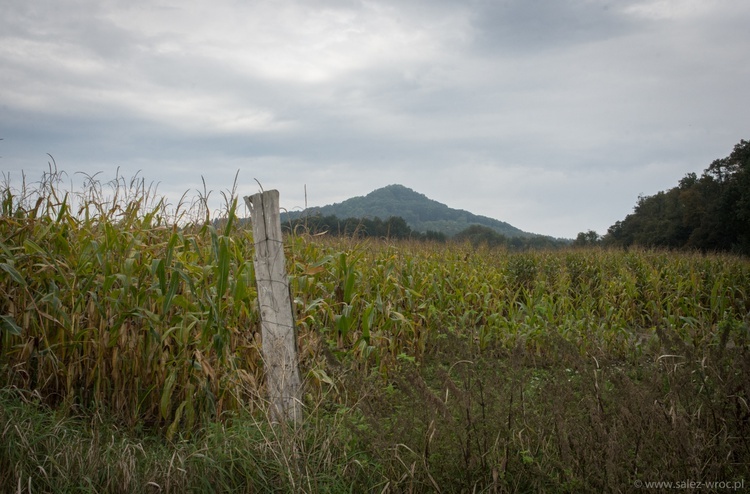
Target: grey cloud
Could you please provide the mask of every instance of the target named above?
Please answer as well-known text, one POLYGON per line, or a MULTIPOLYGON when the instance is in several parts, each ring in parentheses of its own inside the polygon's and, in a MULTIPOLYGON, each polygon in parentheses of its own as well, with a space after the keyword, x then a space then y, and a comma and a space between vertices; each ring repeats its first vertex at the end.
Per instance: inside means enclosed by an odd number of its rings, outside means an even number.
POLYGON ((171 194, 201 187, 202 174, 211 189, 228 188, 239 169, 242 188, 256 188, 253 177, 281 190, 287 207, 303 206, 303 187, 307 183, 312 206, 339 201, 397 181, 450 205, 493 216, 527 230, 568 237, 593 227, 601 232, 630 211, 638 193, 651 193, 672 185, 687 171, 701 171, 712 159, 726 155, 745 133, 750 73, 744 60, 750 46, 750 8, 737 1, 700 4, 700 14, 663 9, 683 2, 565 0, 439 1, 399 0, 376 2, 321 0, 313 2, 127 2, 40 2, 13 2, 0 23, 0 169, 45 169, 48 151, 70 171, 141 172, 171 194))
POLYGON ((552 0, 482 0, 472 3, 474 15, 474 25, 477 30, 475 43, 481 49, 488 52, 499 52, 526 56, 540 51, 560 49, 575 44, 599 41, 620 35, 634 28, 633 24, 617 13, 616 2, 608 1, 595 2, 584 0, 570 0, 566 1, 552 0))

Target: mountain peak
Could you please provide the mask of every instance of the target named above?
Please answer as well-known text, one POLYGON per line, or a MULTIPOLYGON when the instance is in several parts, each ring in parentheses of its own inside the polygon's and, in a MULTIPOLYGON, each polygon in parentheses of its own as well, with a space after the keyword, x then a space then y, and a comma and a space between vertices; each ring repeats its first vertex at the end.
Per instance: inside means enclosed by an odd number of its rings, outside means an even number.
POLYGON ((391 184, 372 191, 364 197, 370 198, 385 197, 392 198, 396 200, 430 200, 423 194, 417 192, 412 189, 400 184, 391 184))
POLYGON ((364 196, 353 197, 342 202, 320 207, 309 208, 298 215, 316 215, 327 216, 334 215, 340 218, 380 218, 384 220, 393 216, 402 217, 414 231, 424 232, 431 230, 451 236, 472 225, 483 225, 509 237, 527 237, 532 235, 502 221, 487 217, 473 214, 467 211, 454 209, 400 184, 392 184, 375 190, 364 196))

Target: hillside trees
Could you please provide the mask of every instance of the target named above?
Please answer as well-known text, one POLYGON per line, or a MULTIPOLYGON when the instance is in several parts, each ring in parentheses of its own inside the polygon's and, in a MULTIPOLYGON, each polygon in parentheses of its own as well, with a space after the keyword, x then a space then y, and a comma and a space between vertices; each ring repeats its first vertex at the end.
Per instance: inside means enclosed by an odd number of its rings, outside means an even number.
POLYGON ((580 247, 593 246, 598 245, 601 240, 601 236, 597 232, 593 230, 589 230, 586 232, 579 232, 575 240, 572 245, 575 247, 580 247))
POLYGON ((281 227, 288 232, 298 232, 303 231, 313 234, 327 234, 333 236, 341 236, 357 238, 365 238, 370 237, 392 239, 408 239, 424 241, 433 241, 443 243, 449 241, 460 243, 468 242, 474 247, 485 246, 489 248, 502 248, 514 251, 553 249, 562 248, 570 245, 570 241, 539 235, 524 237, 509 237, 487 226, 476 224, 471 225, 453 236, 449 236, 442 232, 434 230, 422 232, 412 230, 402 217, 393 216, 385 220, 378 217, 372 218, 340 218, 334 215, 303 217, 286 221, 281 227))
POLYGON ((394 184, 375 190, 363 197, 353 197, 340 203, 319 207, 308 208, 304 211, 282 214, 282 222, 302 218, 335 216, 339 218, 378 218, 400 217, 404 219, 409 227, 416 232, 439 232, 448 237, 455 235, 473 224, 480 224, 491 228, 508 237, 529 237, 533 236, 505 222, 484 216, 476 215, 464 210, 451 208, 409 188, 402 185, 394 184))
POLYGON ((289 231, 298 231, 301 227, 312 233, 327 233, 338 236, 365 237, 376 237, 394 239, 405 239, 409 238, 444 241, 446 236, 437 232, 428 231, 424 234, 413 231, 402 217, 392 216, 384 220, 379 217, 370 218, 366 217, 362 218, 350 217, 343 219, 333 215, 317 216, 304 217, 292 220, 284 225, 289 231))
POLYGON ((611 226, 604 238, 604 244, 625 247, 636 245, 652 247, 697 249, 703 251, 732 251, 750 255, 750 141, 741 140, 728 157, 715 160, 700 177, 693 173, 687 174, 675 188, 652 195, 639 197, 633 213, 611 226))
POLYGON ((555 249, 567 246, 569 242, 562 240, 557 240, 547 236, 536 235, 529 237, 509 237, 500 233, 493 229, 483 225, 475 224, 468 227, 451 238, 459 243, 468 241, 472 246, 476 248, 483 245, 489 248, 504 248, 515 251, 550 249, 555 249))

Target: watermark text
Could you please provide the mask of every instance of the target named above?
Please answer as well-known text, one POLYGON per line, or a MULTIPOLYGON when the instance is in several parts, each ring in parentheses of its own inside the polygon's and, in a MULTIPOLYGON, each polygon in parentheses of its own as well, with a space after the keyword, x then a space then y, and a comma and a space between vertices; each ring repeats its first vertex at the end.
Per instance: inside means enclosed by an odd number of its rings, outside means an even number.
POLYGON ((740 490, 745 488, 745 479, 740 480, 724 481, 695 481, 691 480, 675 481, 655 481, 635 480, 633 484, 636 489, 681 489, 700 490, 704 489, 721 490, 740 490))

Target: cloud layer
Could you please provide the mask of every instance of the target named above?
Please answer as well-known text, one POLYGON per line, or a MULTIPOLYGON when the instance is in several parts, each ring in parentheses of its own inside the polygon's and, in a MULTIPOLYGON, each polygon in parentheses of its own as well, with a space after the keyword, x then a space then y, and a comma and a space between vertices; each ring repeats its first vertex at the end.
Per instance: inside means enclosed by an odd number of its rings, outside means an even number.
POLYGON ((354 1, 338 0, 294 1, 35 1, 9 1, 0 24, 0 169, 14 177, 43 171, 50 152, 67 172, 140 174, 171 196, 206 184, 215 190, 230 188, 238 169, 240 193, 255 193, 258 184, 280 190, 284 207, 303 207, 305 185, 310 206, 337 202, 391 183, 401 183, 445 204, 506 221, 525 230, 567 238, 589 228, 601 232, 630 212, 639 193, 651 194, 672 186, 687 172, 703 170, 714 159, 728 155, 734 144, 747 137, 750 69, 745 59, 750 50, 750 4, 742 0, 656 0, 354 1))

